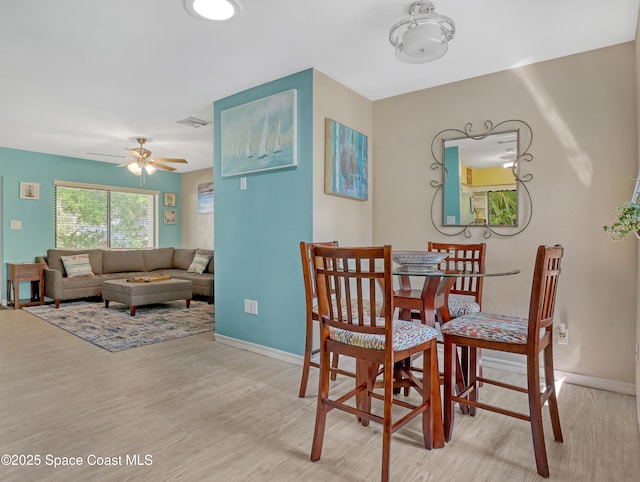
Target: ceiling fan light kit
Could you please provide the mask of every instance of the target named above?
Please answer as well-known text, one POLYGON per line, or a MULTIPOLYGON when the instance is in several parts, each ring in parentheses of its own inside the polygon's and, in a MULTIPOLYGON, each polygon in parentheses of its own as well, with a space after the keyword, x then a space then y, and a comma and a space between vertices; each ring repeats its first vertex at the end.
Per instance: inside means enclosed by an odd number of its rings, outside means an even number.
POLYGON ((426 63, 436 60, 444 55, 448 49, 448 42, 455 36, 455 24, 451 18, 436 13, 433 3, 429 1, 419 1, 412 4, 409 8, 409 16, 402 19, 392 26, 389 33, 389 41, 395 48, 395 55, 401 61, 409 63, 426 63))
POLYGON ((151 139, 142 137, 138 137, 134 139, 139 143, 139 147, 125 149, 134 157, 114 156, 109 154, 89 153, 95 155, 102 155, 112 157, 123 157, 128 161, 117 165, 117 167, 126 167, 132 173, 137 176, 141 176, 141 184, 145 182, 144 177, 145 173, 148 175, 155 173, 157 169, 168 171, 176 171, 176 168, 165 163, 174 163, 185 164, 189 163, 185 159, 175 158, 169 158, 151 157, 151 151, 145 148, 143 145, 151 139))
POLYGON ((142 167, 136 162, 132 163, 129 163, 126 168, 132 173, 138 176, 142 175, 142 167))
POLYGON ((239 4, 234 0, 185 0, 185 7, 192 16, 201 20, 224 21, 232 18, 238 14, 240 10, 239 4))

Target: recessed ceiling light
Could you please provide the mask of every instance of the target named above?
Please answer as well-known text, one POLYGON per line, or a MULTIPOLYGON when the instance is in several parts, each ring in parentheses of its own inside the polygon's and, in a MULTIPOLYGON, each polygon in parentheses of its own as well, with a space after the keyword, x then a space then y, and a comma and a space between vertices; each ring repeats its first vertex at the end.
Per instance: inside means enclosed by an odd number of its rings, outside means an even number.
POLYGON ((230 19, 239 13, 240 9, 238 3, 234 0, 185 0, 185 6, 189 13, 195 17, 202 20, 207 20, 222 21, 230 19))

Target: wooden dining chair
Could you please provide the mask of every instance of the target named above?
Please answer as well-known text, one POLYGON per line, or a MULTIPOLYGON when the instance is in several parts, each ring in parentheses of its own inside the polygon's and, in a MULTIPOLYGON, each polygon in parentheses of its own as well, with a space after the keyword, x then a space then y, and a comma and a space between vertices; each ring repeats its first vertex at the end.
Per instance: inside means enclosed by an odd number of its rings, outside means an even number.
POLYGON ((453 430, 454 414, 454 402, 464 403, 471 407, 473 416, 476 408, 481 408, 530 422, 536 462, 538 473, 544 477, 549 477, 549 471, 542 422, 542 406, 548 401, 554 439, 558 442, 563 442, 554 381, 552 338, 555 303, 563 246, 540 246, 537 251, 532 285, 528 318, 491 314, 482 312, 469 314, 453 319, 443 325, 445 369, 445 434, 447 441, 451 440, 453 430), (527 384, 526 388, 486 378, 477 374, 476 351, 481 348, 519 354, 526 356, 527 374, 527 384), (479 381, 528 394, 529 414, 524 414, 478 401, 479 381), (456 347, 467 347, 470 351, 470 368, 468 384, 460 394, 455 394, 456 368, 455 359, 456 347), (539 363, 542 358, 544 366, 544 389, 540 391, 540 372, 539 363))
POLYGON ((394 319, 391 246, 381 247, 345 248, 321 246, 313 247, 311 257, 317 285, 320 314, 320 384, 311 456, 311 461, 319 461, 322 451, 327 413, 333 409, 339 409, 357 416, 362 425, 368 425, 371 420, 383 425, 382 461, 382 481, 388 481, 390 474, 390 448, 391 434, 421 414, 424 444, 427 449, 443 447, 444 442, 442 430, 440 389, 436 348, 436 329, 422 324, 394 319), (333 352, 356 358, 356 388, 350 386, 336 398, 329 396, 330 356, 333 352), (422 353, 423 377, 418 380, 410 370, 398 370, 394 374, 394 362, 406 359, 417 353, 422 353), (409 385, 416 388, 421 395, 419 402, 412 404, 406 400, 395 400, 392 393, 394 385, 400 386, 409 385), (392 419, 392 406, 394 411, 406 409, 408 413, 398 420, 392 419), (372 400, 382 401, 382 410, 372 411, 372 400), (382 303, 382 313, 378 316, 369 316, 375 312, 378 301, 382 303), (381 366, 383 381, 375 383, 381 366), (382 393, 374 391, 382 383, 382 393), (335 297, 330 296, 335 289, 335 297))
MULTIPOLYGON (((440 265, 441 269, 483 270, 485 266, 486 243, 468 244, 442 243, 428 242, 428 251, 449 253, 449 255, 440 265)), ((454 318, 469 313, 482 311, 483 277, 458 277, 449 292, 447 303, 450 318, 454 318)))
MULTIPOLYGON (((439 315, 440 325, 452 319, 467 314, 481 311, 482 307, 483 285, 484 277, 457 277, 444 303, 448 310, 440 310, 439 315)), ((446 252, 450 255, 441 263, 440 268, 451 270, 482 271, 485 269, 486 243, 465 244, 457 243, 442 243, 428 242, 428 251, 446 252)), ((463 349, 461 355, 462 378, 466 379, 468 375, 468 351, 463 349)), ((482 374, 482 357, 479 349, 476 354, 479 373, 482 374)), ((463 413, 467 414, 467 408, 461 406, 463 413)))
MULTIPOLYGON (((303 278, 305 291, 306 319, 305 344, 302 373, 299 391, 299 398, 305 398, 310 368, 311 367, 319 368, 319 363, 312 360, 312 357, 318 353, 319 349, 313 349, 313 339, 314 321, 319 321, 317 301, 317 293, 315 281, 312 274, 312 248, 315 246, 338 246, 338 241, 320 242, 315 243, 302 241, 300 245, 303 278)), ((335 375, 339 372, 344 375, 355 377, 355 373, 350 371, 340 370, 338 366, 339 361, 337 353, 332 361, 332 379, 335 379, 335 375)))
MULTIPOLYGON (((456 277, 454 284, 446 295, 435 304, 440 305, 439 316, 440 324, 445 322, 454 317, 481 310, 482 300, 483 277, 464 277, 456 277), (443 310, 443 306, 447 306, 447 311, 443 310)), ((483 270, 485 266, 486 243, 468 244, 440 243, 428 242, 427 250, 437 252, 446 252, 450 254, 440 265, 441 270, 483 270)), ((421 320, 424 324, 426 320, 424 297, 424 290, 417 290, 411 289, 409 276, 400 276, 400 288, 394 292, 396 306, 402 311, 410 311, 410 319, 421 320)), ((467 377, 468 365, 467 352, 462 350, 461 370, 457 372, 459 378, 458 385, 461 389, 463 383, 463 377, 467 377)), ((468 413, 467 407, 461 404, 462 413, 468 413)), ((438 342, 442 342, 441 335, 438 342)))

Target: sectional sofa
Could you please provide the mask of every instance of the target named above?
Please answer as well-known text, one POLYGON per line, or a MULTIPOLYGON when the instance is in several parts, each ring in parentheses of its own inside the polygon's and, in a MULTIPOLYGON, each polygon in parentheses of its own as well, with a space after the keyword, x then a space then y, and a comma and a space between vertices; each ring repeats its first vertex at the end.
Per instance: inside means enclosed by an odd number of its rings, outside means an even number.
POLYGON ((193 294, 206 297, 209 304, 213 303, 213 286, 214 282, 213 261, 213 250, 189 249, 168 247, 164 248, 133 250, 77 249, 49 249, 46 256, 37 257, 36 261, 45 264, 44 274, 45 280, 45 296, 55 301, 55 307, 59 308, 61 301, 102 295, 102 283, 106 280, 121 279, 152 274, 167 274, 176 279, 183 279, 191 281, 193 286, 193 294), (91 274, 79 276, 68 276, 62 257, 66 263, 70 257, 87 254, 91 274), (196 254, 211 256, 204 273, 188 272, 196 254))

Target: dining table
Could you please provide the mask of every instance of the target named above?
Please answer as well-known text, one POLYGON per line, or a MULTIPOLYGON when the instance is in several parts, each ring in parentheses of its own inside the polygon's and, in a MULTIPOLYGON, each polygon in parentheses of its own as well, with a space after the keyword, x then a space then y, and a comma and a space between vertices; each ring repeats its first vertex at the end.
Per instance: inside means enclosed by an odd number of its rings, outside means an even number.
MULTIPOLYGON (((440 268, 445 265, 432 266, 400 265, 394 262, 392 274, 399 277, 399 289, 394 289, 394 306, 399 309, 399 318, 405 320, 412 320, 411 313, 419 306, 420 321, 431 326, 435 327, 436 317, 436 310, 440 310, 441 322, 448 322, 451 318, 448 307, 449 292, 459 277, 481 277, 485 278, 515 275, 521 271, 517 268, 502 266, 498 264, 485 263, 484 265, 469 264, 459 269, 440 268), (411 289, 411 278, 420 278, 424 281, 420 290, 411 289)), ((356 386, 368 380, 372 385, 379 374, 379 366, 365 361, 361 361, 356 364, 356 386)), ((440 416, 434 429, 435 442, 433 448, 440 448, 444 446, 442 418, 440 416)), ((361 397, 357 397, 357 407, 366 402, 361 397)), ((466 365, 459 375, 466 378, 466 365)), ((439 402, 433 408, 438 411, 442 410, 439 402)), ((397 394, 400 390, 399 386, 392 391, 397 394)), ((466 407, 460 406, 464 413, 468 413, 466 407)), ((409 359, 408 364, 404 369, 411 370, 409 359)), ((463 365, 468 364, 465 359, 463 365)))
POLYGON ((519 273, 521 269, 488 263, 483 266, 474 266, 458 269, 441 269, 436 266, 429 266, 403 265, 395 264, 392 273, 398 277, 399 288, 394 290, 394 306, 399 309, 399 319, 406 320, 411 320, 411 312, 416 310, 417 305, 421 322, 430 326, 435 326, 436 318, 436 310, 439 310, 442 322, 447 322, 452 318, 448 308, 448 301, 449 293, 459 277, 480 277, 485 278, 515 275, 519 273), (423 278, 422 289, 412 289, 412 278, 423 278))

